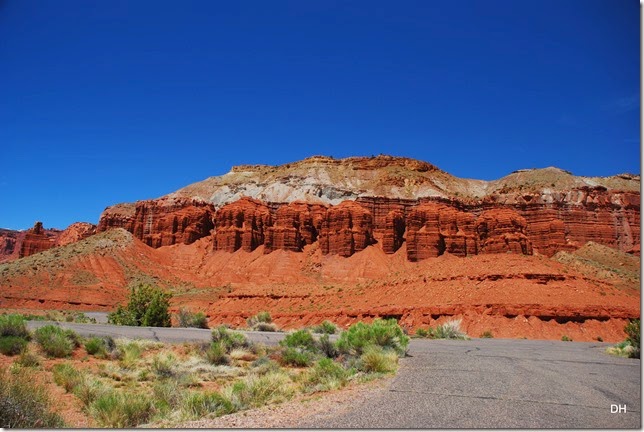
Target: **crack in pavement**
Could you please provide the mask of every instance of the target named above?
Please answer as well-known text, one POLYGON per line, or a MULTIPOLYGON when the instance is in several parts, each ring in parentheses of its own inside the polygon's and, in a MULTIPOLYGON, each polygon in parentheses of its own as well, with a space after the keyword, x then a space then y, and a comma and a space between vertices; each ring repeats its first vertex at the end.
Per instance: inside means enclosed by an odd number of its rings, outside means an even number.
MULTIPOLYGON (((606 410, 610 408, 588 405, 573 404, 564 402, 553 402, 527 399, 505 398, 490 396, 482 396, 470 395, 429 392, 409 390, 401 390, 390 388, 387 392, 398 393, 407 393, 428 395, 466 398, 489 400, 495 400, 509 402, 520 402, 544 404, 560 406, 565 406, 596 409, 606 410)), ((640 413, 640 410, 631 410, 632 413, 640 413)))

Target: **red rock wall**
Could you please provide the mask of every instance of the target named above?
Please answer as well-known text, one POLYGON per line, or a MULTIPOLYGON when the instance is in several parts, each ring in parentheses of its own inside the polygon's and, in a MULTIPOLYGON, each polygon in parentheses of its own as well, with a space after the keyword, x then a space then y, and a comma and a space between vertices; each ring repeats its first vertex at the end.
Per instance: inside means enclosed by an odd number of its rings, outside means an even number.
POLYGON ((265 244, 265 252, 268 253, 274 250, 280 249, 300 252, 304 246, 314 243, 317 239, 327 212, 326 206, 301 202, 294 202, 279 207, 275 213, 274 224, 267 228, 267 232, 265 244))
POLYGON ((56 230, 45 230, 43 227, 41 222, 36 222, 33 228, 26 231, 24 238, 20 246, 19 253, 19 258, 26 257, 49 249, 54 247, 56 239, 60 234, 60 231, 56 230))
POLYGON ((373 218, 370 212, 358 204, 352 201, 345 201, 336 206, 329 207, 321 227, 319 239, 320 241, 320 248, 323 254, 336 254, 346 257, 350 256, 356 252, 363 250, 374 242, 373 233, 373 218))
POLYGON ((148 245, 155 248, 176 244, 189 244, 210 234, 214 226, 212 220, 215 210, 211 204, 196 200, 163 198, 158 200, 140 201, 133 205, 120 205, 109 208, 104 211, 99 221, 97 232, 101 232, 111 228, 123 228, 148 245))
POLYGON ((62 232, 58 237, 55 242, 55 246, 64 246, 84 239, 96 233, 96 225, 90 223, 84 222, 77 222, 72 224, 64 230, 62 232))
POLYGON ((510 252, 520 254, 532 254, 532 245, 525 233, 526 229, 526 220, 516 212, 510 209, 496 209, 487 211, 477 218, 476 223, 477 244, 479 253, 501 253, 510 252))
POLYGON ((272 225, 272 219, 270 209, 266 204, 254 199, 248 198, 243 198, 238 201, 224 206, 218 210, 215 216, 215 225, 214 240, 213 244, 214 250, 220 250, 231 252, 241 249, 248 252, 252 251, 265 242, 265 232, 268 227, 272 225))

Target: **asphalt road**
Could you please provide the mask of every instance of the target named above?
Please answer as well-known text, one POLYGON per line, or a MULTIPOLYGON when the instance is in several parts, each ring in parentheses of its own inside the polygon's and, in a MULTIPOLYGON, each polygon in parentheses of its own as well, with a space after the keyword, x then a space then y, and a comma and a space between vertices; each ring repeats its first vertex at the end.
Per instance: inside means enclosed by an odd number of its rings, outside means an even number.
MULTIPOLYGON (((111 336, 115 338, 146 339, 169 343, 178 343, 187 341, 206 342, 211 340, 211 330, 206 329, 184 328, 137 327, 129 326, 119 326, 104 324, 83 324, 63 322, 47 321, 28 321, 27 326, 32 330, 47 325, 55 325, 71 329, 83 336, 111 336)), ((277 345, 284 336, 284 333, 258 332, 251 331, 247 332, 243 332, 251 341, 268 345, 277 345)))
POLYGON ((641 428, 641 397, 640 360, 620 358, 607 355, 604 351, 609 344, 495 339, 479 339, 468 341, 446 341, 412 340, 408 357, 401 360, 399 372, 391 385, 378 396, 346 411, 295 425, 296 428, 566 428, 641 428), (626 405, 626 413, 611 413, 611 404, 626 405))
MULTIPOLYGON (((608 356, 604 351, 611 344, 497 339, 477 339, 468 341, 411 340, 408 358, 401 359, 399 372, 390 386, 379 395, 361 404, 293 425, 297 428, 584 428, 641 428, 641 381, 640 360, 608 356), (611 413, 611 406, 625 406, 626 412, 611 413)), ((48 324, 53 324, 72 329, 85 336, 91 335, 150 339, 165 342, 206 341, 210 340, 210 330, 175 328, 155 328, 31 321, 27 325, 32 329, 48 324)), ((252 341, 274 346, 283 338, 284 333, 244 332, 252 341)))

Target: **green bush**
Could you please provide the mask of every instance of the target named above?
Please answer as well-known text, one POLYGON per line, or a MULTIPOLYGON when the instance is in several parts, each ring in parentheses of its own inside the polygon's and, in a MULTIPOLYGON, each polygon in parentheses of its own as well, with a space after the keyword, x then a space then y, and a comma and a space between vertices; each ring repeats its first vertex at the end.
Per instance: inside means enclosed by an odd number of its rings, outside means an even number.
POLYGON ((391 349, 401 356, 405 354, 410 339, 404 334, 402 329, 397 323, 395 319, 384 320, 382 319, 376 319, 370 324, 359 322, 351 326, 348 330, 341 333, 336 346, 337 346, 340 352, 352 355, 361 355, 368 346, 377 345, 387 349, 391 349))
POLYGON ((78 339, 78 335, 72 331, 63 329, 53 325, 47 325, 36 330, 34 334, 36 342, 38 343, 46 354, 51 357, 68 357, 73 351, 75 344, 78 339))
POLYGON ((322 391, 335 389, 343 387, 346 383, 351 373, 339 364, 328 358, 323 358, 314 365, 309 372, 306 378, 305 385, 306 390, 310 392, 315 391, 322 391))
POLYGON ((87 408, 99 397, 107 391, 104 385, 99 381, 88 377, 84 374, 81 374, 81 377, 78 383, 72 390, 73 394, 78 397, 86 408, 87 408))
POLYGON ((563 341, 572 341, 572 339, 566 335, 563 335, 561 339, 563 341))
POLYGON ((230 330, 224 326, 220 326, 212 330, 211 338, 213 342, 221 343, 224 348, 225 348, 227 353, 233 349, 240 348, 247 348, 251 347, 250 341, 241 333, 235 332, 230 330))
POLYGON ((450 320, 443 324, 438 326, 434 329, 429 329, 429 337, 435 339, 467 339, 467 334, 461 330, 461 320, 460 319, 456 320, 450 320))
POLYGON ((627 340, 633 348, 632 352, 629 355, 629 357, 636 358, 640 358, 640 319, 633 319, 625 326, 624 330, 627 335, 627 340))
POLYGON ((184 309, 180 309, 177 315, 178 327, 197 328, 208 329, 207 316, 202 312, 194 313, 184 309))
POLYGON ((107 350, 106 341, 102 338, 97 337, 93 337, 86 340, 84 346, 88 354, 103 358, 107 355, 107 350))
POLYGON ((20 365, 26 367, 38 367, 41 363, 39 357, 28 349, 24 349, 16 361, 20 365))
POLYGON ((288 347, 282 350, 281 357, 281 361, 283 364, 298 367, 307 367, 311 365, 315 359, 315 357, 313 353, 309 351, 291 347, 288 347))
POLYGON ((177 373, 177 367, 176 369, 177 360, 175 356, 171 353, 169 353, 164 355, 160 354, 156 355, 153 359, 152 366, 152 371, 160 378, 167 378, 174 377, 177 373))
POLYGON ((136 326, 170 327, 171 323, 171 319, 169 311, 169 302, 172 295, 161 290, 160 288, 144 284, 132 288, 129 297, 127 306, 119 306, 115 312, 108 314, 108 322, 112 324, 136 326))
POLYGON ((4 336, 0 338, 0 353, 5 355, 10 356, 16 355, 22 353, 25 349, 28 342, 24 338, 16 336, 4 336))
POLYGON ((182 403, 182 411, 185 417, 189 419, 197 419, 213 413, 217 416, 233 413, 235 409, 231 401, 220 393, 216 392, 193 392, 186 396, 182 403))
POLYGON ((380 346, 372 345, 366 348, 360 358, 360 369, 365 372, 386 373, 395 371, 397 367, 398 357, 394 351, 384 349, 380 346))
POLYGON ((62 363, 60 364, 54 365, 52 369, 54 382, 64 388, 67 393, 71 392, 76 386, 80 384, 81 380, 81 373, 69 364, 67 363, 62 363))
POLYGON ((173 409, 179 408, 186 398, 186 392, 181 389, 179 382, 175 379, 165 379, 155 382, 152 389, 153 391, 154 404, 157 410, 162 414, 164 414, 173 409))
POLYGON ((234 410, 236 411, 263 406, 272 403, 278 403, 290 399, 294 393, 294 386, 288 375, 280 371, 274 371, 261 376, 254 375, 250 375, 244 379, 235 383, 231 386, 226 388, 222 393, 225 398, 231 401, 234 410))
POLYGON ((312 330, 314 333, 331 334, 335 334, 337 331, 337 326, 331 322, 327 320, 325 320, 320 324, 316 326, 314 326, 312 330))
POLYGON ((262 311, 257 314, 247 319, 247 323, 249 327, 253 327, 255 324, 262 323, 272 323, 272 318, 269 312, 265 311, 262 311))
POLYGON ((416 331, 416 336, 418 337, 425 338, 429 336, 429 331, 422 328, 418 328, 416 331))
POLYGON ((25 323, 25 320, 23 316, 15 314, 11 314, 7 315, 0 315, 0 337, 9 336, 19 337, 28 340, 30 339, 30 335, 25 323))
POLYGON ((317 344, 315 340, 310 332, 306 330, 299 330, 294 332, 287 334, 284 339, 280 341, 280 345, 291 348, 297 348, 305 350, 312 352, 317 352, 318 348, 317 344))
POLYGON ((338 357, 339 353, 335 343, 330 340, 329 334, 323 334, 319 339, 317 343, 320 352, 328 358, 334 358, 338 357))
POLYGON ((228 351, 225 345, 221 342, 212 342, 205 354, 206 359, 212 364, 217 365, 226 365, 230 364, 230 358, 227 354, 228 351))
POLYGON ((494 337, 492 332, 489 330, 485 330, 480 336, 480 338, 492 338, 494 337))
POLYGON ((46 389, 36 384, 32 373, 25 369, 21 369, 14 373, 10 373, 0 368, 0 428, 56 428, 65 427, 64 420, 57 414, 50 411, 51 403, 46 389))
POLYGON ((116 428, 130 428, 147 422, 151 417, 154 412, 154 407, 150 398, 144 394, 113 390, 106 392, 95 399, 91 404, 89 408, 90 413, 101 427, 116 428))

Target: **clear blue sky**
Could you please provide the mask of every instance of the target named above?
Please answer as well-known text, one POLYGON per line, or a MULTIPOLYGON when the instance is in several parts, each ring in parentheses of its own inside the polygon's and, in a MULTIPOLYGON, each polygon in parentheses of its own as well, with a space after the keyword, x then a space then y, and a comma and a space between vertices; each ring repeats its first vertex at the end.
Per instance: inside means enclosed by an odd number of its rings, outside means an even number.
POLYGON ((161 196, 193 182, 227 172, 232 165, 248 163, 280 164, 319 154, 339 157, 385 153, 424 159, 457 176, 490 180, 521 168, 557 166, 581 175, 611 175, 624 172, 640 173, 639 1, 547 0, 300 1, 107 1, 66 0, 58 1, 0 0, 0 145, 2 149, 0 227, 23 229, 42 219, 46 227, 63 228, 75 221, 96 222, 106 205, 161 196))

